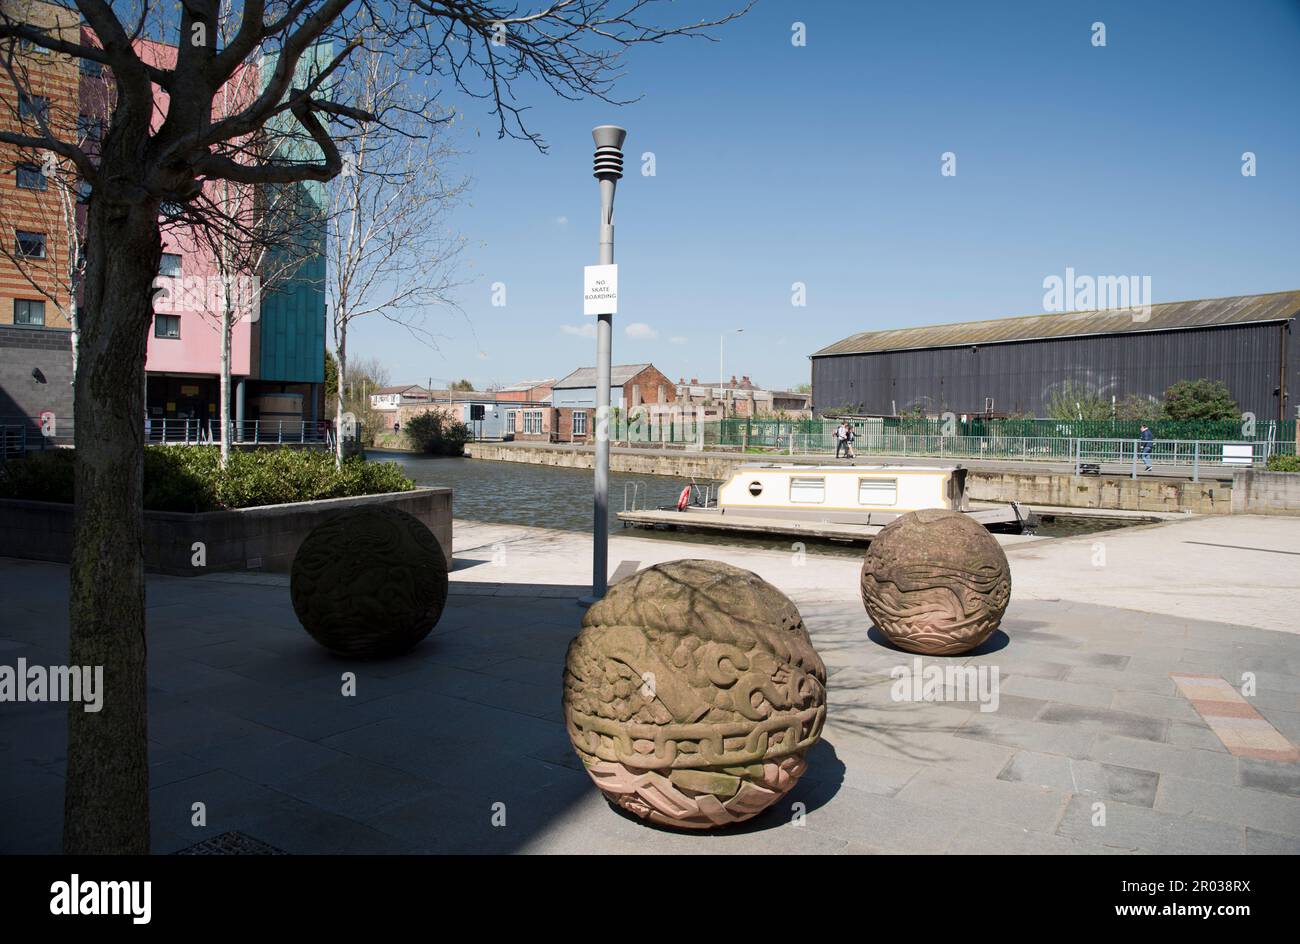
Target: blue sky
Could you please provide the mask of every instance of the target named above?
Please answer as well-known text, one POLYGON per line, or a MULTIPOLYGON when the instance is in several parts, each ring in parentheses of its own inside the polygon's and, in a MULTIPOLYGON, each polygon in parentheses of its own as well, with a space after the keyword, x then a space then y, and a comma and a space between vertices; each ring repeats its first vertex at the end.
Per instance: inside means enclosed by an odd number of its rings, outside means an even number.
MULTIPOLYGON (((683 40, 633 52, 618 91, 640 101, 624 107, 562 101, 533 86, 519 89, 551 151, 497 137, 482 102, 448 96, 463 113, 461 169, 475 181, 453 224, 467 238, 459 313, 433 309, 427 318, 444 338, 435 352, 379 318, 355 322, 349 349, 385 360, 395 382, 468 377, 479 385, 563 374, 594 362, 594 340, 582 335, 581 268, 597 261, 597 186, 590 174, 592 125, 615 122, 628 128, 627 171, 615 203, 621 310, 615 319, 614 363, 651 361, 671 377, 717 379, 720 333, 728 332, 725 370, 774 388, 808 380, 808 353, 857 331, 1042 312, 1045 278, 1066 273, 1150 276, 1154 302, 1300 289, 1300 2, 1293 0, 1054 2, 874 2, 850 0, 761 0, 748 16, 718 32, 719 43, 683 40), (955 152, 957 176, 941 176, 941 154, 955 152), (1256 153, 1257 177, 1241 175, 1244 151, 1256 153), (806 24, 806 47, 791 45, 793 22, 806 24), (794 282, 806 284, 806 307, 790 304, 794 282), (1105 23, 1106 47, 1093 47, 1091 24, 1105 23), (645 151, 654 152, 656 176, 639 173, 645 151), (506 306, 490 304, 495 282, 506 284, 506 306), (632 323, 649 326, 635 339, 624 330, 632 323)), ((729 5, 696 0, 675 3, 676 16, 695 18, 729 5)))

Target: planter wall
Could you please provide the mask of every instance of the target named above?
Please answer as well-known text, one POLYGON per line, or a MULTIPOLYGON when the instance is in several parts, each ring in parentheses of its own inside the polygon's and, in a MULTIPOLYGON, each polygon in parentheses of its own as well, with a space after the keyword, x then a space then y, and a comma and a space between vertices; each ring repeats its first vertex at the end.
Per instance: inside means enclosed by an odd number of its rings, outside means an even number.
MULTIPOLYGON (((378 503, 410 513, 430 528, 442 548, 450 570, 452 563, 452 491, 448 488, 418 488, 412 491, 304 502, 198 514, 146 511, 144 517, 144 540, 145 566, 148 571, 181 576, 194 576, 217 571, 263 570, 286 573, 299 546, 314 527, 340 511, 378 503), (203 544, 204 565, 196 565, 196 543, 203 544)), ((0 499, 0 556, 66 562, 70 560, 73 525, 73 507, 67 504, 0 499)))

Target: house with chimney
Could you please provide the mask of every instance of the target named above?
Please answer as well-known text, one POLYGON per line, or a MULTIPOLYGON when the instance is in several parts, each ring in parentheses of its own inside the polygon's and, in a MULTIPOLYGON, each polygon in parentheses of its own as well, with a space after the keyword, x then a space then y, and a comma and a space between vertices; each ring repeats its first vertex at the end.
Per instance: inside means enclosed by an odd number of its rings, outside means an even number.
MULTIPOLYGON (((583 367, 552 384, 550 406, 535 406, 515 410, 515 438, 519 440, 586 443, 594 441, 594 427, 597 402, 596 367, 583 367)), ((610 407, 626 417, 639 413, 652 418, 660 408, 676 402, 676 387, 669 378, 650 363, 613 366, 611 370, 610 407)))

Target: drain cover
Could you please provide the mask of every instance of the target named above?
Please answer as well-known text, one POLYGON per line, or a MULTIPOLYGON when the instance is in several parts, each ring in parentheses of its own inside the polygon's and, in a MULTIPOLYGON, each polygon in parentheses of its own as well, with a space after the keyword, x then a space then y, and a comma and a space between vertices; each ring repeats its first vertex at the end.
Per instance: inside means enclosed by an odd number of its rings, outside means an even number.
POLYGON ((173 853, 179 855, 285 855, 289 853, 238 831, 230 831, 214 837, 209 838, 173 853))

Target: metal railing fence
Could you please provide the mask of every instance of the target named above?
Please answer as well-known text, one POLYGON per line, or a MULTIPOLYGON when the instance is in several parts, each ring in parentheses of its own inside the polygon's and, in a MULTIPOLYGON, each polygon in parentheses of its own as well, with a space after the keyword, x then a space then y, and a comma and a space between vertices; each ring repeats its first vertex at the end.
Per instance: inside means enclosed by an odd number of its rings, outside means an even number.
MULTIPOLYGON (((328 422, 315 421, 251 420, 242 422, 232 421, 229 428, 229 441, 231 445, 313 445, 330 446, 334 443, 332 427, 328 422)), ((145 422, 145 437, 148 444, 218 445, 221 441, 221 421, 210 421, 179 419, 151 419, 145 422)))

